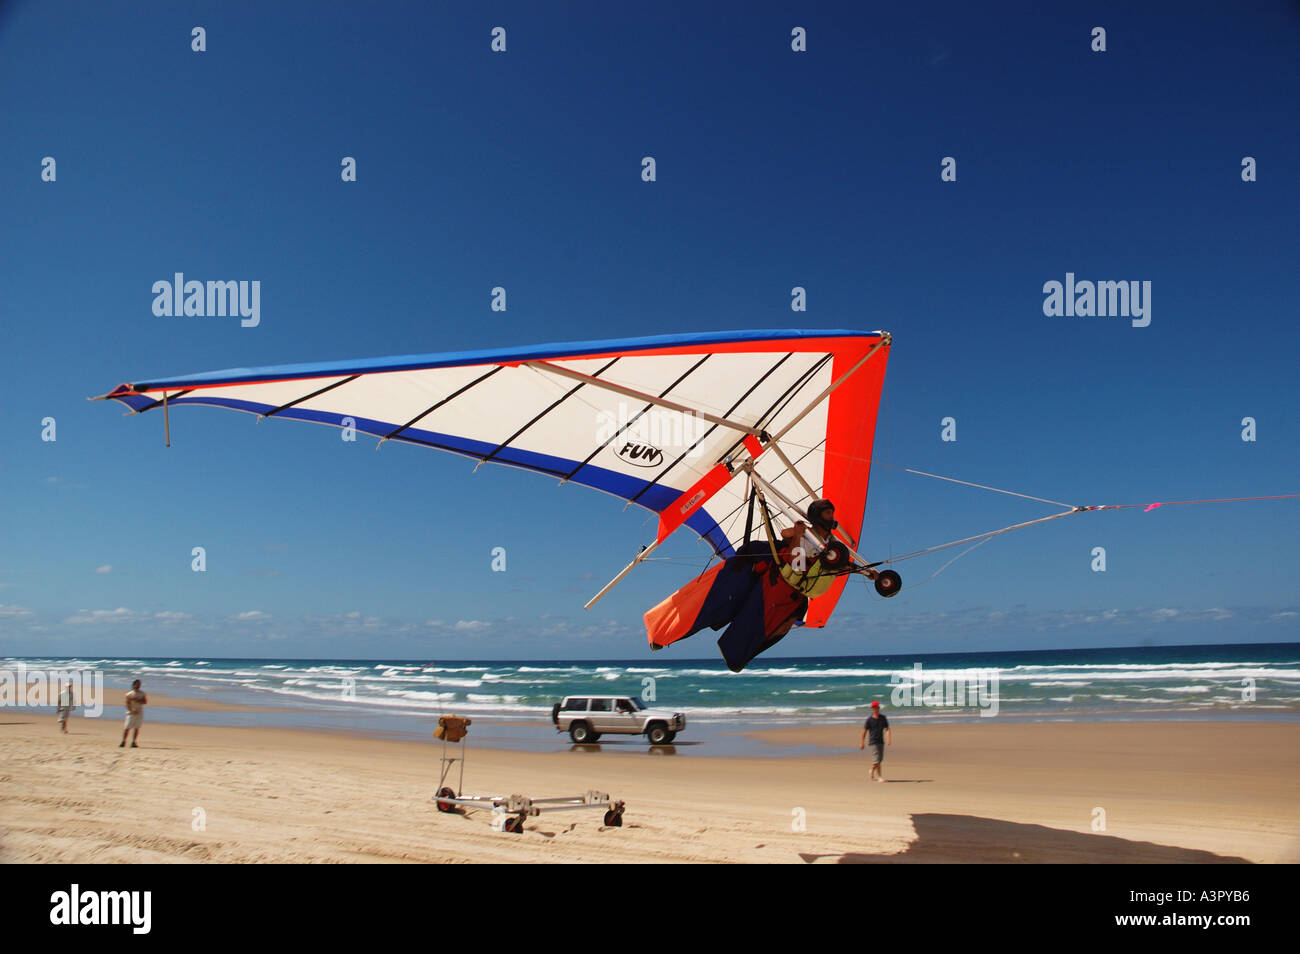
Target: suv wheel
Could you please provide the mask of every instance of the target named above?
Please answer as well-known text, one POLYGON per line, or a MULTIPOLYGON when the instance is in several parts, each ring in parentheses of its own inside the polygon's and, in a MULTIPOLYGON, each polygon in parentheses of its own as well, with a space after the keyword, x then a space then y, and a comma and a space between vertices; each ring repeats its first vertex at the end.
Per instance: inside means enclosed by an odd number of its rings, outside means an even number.
POLYGON ((662 722, 656 722, 650 726, 646 733, 647 738, 650 744, 655 745, 668 744, 674 736, 662 722))
POLYGON ((571 738, 574 743, 581 744, 594 741, 598 736, 591 729, 588 723, 584 721, 577 721, 572 724, 569 731, 571 738))

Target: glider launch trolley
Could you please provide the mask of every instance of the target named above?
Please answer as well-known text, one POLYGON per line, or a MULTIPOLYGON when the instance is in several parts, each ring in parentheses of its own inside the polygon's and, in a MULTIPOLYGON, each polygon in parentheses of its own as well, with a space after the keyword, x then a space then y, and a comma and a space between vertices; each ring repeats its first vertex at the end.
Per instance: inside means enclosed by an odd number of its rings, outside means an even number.
POLYGON ((470 795, 462 793, 466 743, 465 739, 471 719, 454 716, 440 716, 434 734, 442 742, 439 788, 433 800, 439 813, 455 813, 464 808, 488 809, 496 816, 503 816, 502 830, 512 833, 521 833, 526 818, 548 812, 584 809, 604 809, 603 823, 610 827, 621 827, 625 807, 623 801, 613 801, 607 793, 590 790, 581 795, 538 798, 518 794, 504 795, 470 795), (448 743, 461 745, 459 756, 448 754, 448 743), (457 774, 457 788, 450 787, 446 782, 454 770, 457 774))

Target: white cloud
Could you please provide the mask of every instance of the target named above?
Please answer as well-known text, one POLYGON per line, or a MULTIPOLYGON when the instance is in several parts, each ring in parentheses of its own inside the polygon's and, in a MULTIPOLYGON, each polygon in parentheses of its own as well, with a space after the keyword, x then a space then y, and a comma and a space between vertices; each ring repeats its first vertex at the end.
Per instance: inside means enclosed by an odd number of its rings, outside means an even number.
POLYGON ((258 610, 240 612, 230 617, 233 621, 246 622, 254 622, 269 619, 270 615, 258 610))
POLYGON ((63 621, 67 624, 78 625, 91 625, 107 623, 137 622, 147 619, 149 615, 136 612, 125 607, 119 607, 112 610, 98 610, 88 611, 83 609, 63 621))
POLYGON ((114 567, 111 565, 102 565, 94 570, 93 573, 102 575, 110 573, 114 567))
POLYGON ((29 616, 32 615, 32 611, 24 607, 11 604, 0 604, 0 619, 10 619, 29 616))

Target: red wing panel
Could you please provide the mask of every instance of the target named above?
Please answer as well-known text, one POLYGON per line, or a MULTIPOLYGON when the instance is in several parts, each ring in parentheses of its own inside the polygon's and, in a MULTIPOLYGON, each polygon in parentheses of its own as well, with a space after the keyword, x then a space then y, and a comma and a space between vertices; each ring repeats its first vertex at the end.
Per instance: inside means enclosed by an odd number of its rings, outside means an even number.
MULTIPOLYGON (((824 471, 823 495, 836 504, 835 518, 857 549, 861 541, 875 432, 889 349, 886 345, 852 375, 829 399, 824 471)), ((830 591, 810 602, 806 625, 810 627, 823 627, 836 606, 848 580, 847 576, 837 581, 830 591)), ((832 375, 836 380, 851 368, 863 351, 836 354, 832 375)))

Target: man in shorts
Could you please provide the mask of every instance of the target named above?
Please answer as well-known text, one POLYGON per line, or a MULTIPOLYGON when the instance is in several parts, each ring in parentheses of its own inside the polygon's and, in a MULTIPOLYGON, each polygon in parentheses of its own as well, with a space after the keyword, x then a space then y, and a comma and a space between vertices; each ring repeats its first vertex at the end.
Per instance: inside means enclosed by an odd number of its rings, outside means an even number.
POLYGON ((871 704, 871 716, 865 721, 860 746, 860 751, 869 743, 871 747, 872 764, 870 778, 878 782, 884 783, 882 765, 885 744, 892 745, 892 736, 887 718, 880 713, 880 703, 874 700, 871 704))
POLYGON ((123 737, 119 747, 125 747, 128 734, 134 731, 134 735, 131 742, 131 747, 137 747, 138 735, 143 719, 143 706, 147 704, 147 696, 141 690, 141 681, 137 679, 132 684, 132 689, 125 694, 125 706, 126 712, 123 737))

